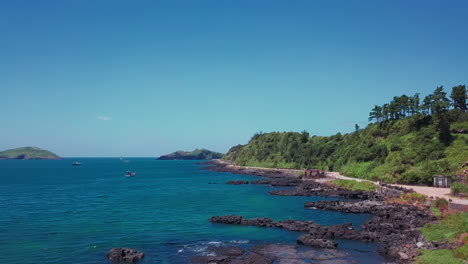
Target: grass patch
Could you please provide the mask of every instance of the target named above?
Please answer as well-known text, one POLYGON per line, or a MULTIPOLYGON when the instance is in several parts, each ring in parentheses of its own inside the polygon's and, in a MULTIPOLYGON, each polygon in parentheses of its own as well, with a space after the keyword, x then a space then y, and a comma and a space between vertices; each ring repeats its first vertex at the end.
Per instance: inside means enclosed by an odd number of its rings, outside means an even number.
POLYGON ((430 209, 434 216, 437 216, 435 217, 440 218, 441 216, 442 215, 440 210, 436 207, 431 207, 430 209))
POLYGON ((427 224, 420 229, 423 234, 428 241, 434 242, 438 242, 447 241, 452 242, 456 240, 462 233, 468 232, 468 213, 457 213, 446 217, 439 222, 434 224, 427 224))
POLYGON ((468 260, 468 244, 465 244, 465 245, 453 250, 453 253, 455 257, 462 259, 468 260))
POLYGON ((426 195, 414 192, 412 193, 406 193, 400 196, 401 200, 405 202, 411 203, 415 203, 415 202, 419 203, 423 203, 427 200, 427 196, 426 195))
POLYGON ((462 264, 464 263, 463 259, 456 257, 454 253, 455 250, 442 249, 438 250, 429 250, 423 249, 422 251, 422 255, 417 258, 415 263, 420 264, 462 264))
POLYGON ((332 181, 331 182, 331 183, 340 187, 341 187, 352 190, 354 190, 375 191, 377 188, 377 186, 371 182, 365 181, 360 182, 353 180, 344 180, 336 179, 332 181))

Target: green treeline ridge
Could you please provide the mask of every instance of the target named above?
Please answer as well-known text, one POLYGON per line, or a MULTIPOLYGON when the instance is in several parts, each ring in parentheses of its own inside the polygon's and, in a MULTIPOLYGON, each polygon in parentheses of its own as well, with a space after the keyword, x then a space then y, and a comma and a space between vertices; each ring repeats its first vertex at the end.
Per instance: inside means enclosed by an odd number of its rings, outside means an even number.
POLYGON ((369 120, 375 121, 362 130, 356 125, 356 132, 343 135, 339 133, 328 137, 310 136, 308 132, 286 132, 256 133, 247 144, 234 146, 226 154, 225 159, 233 160, 237 165, 282 168, 315 168, 332 171, 338 171, 348 176, 375 180, 380 179, 390 182, 411 183, 432 183, 432 175, 455 175, 468 159, 468 132, 467 93, 465 84, 453 87, 449 98, 441 85, 434 92, 426 96, 421 102, 418 94, 411 96, 397 96, 389 103, 375 107, 370 111, 369 120))

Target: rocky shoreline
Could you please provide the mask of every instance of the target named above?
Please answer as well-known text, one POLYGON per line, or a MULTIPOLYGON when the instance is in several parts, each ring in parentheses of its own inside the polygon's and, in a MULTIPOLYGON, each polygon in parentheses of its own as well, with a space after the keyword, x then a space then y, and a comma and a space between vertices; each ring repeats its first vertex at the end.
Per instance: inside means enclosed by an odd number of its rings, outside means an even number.
MULTIPOLYGON (((421 248, 433 249, 445 247, 440 245, 426 241, 419 229, 426 224, 437 220, 427 209, 410 205, 392 204, 387 202, 385 198, 393 198, 399 192, 405 192, 409 190, 393 190, 386 192, 353 191, 309 180, 302 181, 295 171, 289 170, 253 168, 245 168, 218 161, 204 163, 208 166, 203 169, 221 172, 229 172, 237 174, 254 175, 263 177, 267 179, 251 181, 250 184, 267 184, 273 186, 289 186, 293 188, 270 191, 271 195, 292 196, 313 196, 336 197, 350 199, 352 201, 329 201, 307 202, 303 205, 306 209, 327 210, 349 213, 364 213, 374 215, 371 219, 362 225, 359 230, 354 229, 351 223, 347 224, 331 226, 325 226, 309 221, 288 220, 282 221, 274 221, 268 218, 247 219, 238 215, 214 216, 209 220, 214 223, 279 228, 306 233, 298 237, 297 243, 313 247, 330 248, 336 247, 335 239, 355 240, 365 242, 374 242, 382 244, 379 253, 394 263, 410 263, 418 255, 421 248)), ((247 184, 243 181, 231 181, 231 184, 247 184)))

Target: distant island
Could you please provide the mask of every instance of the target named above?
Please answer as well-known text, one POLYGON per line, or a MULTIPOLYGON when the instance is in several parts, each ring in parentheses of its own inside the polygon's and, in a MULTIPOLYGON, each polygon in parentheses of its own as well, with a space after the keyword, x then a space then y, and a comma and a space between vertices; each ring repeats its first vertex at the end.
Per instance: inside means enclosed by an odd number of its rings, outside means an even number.
POLYGON ((191 152, 183 151, 178 151, 165 155, 161 156, 156 160, 205 160, 220 159, 224 157, 224 154, 212 151, 205 149, 195 149, 195 150, 191 152))
POLYGON ((7 150, 0 152, 0 159, 11 159, 32 160, 57 160, 62 158, 59 156, 49 151, 36 147, 20 147, 22 148, 18 148, 7 150))

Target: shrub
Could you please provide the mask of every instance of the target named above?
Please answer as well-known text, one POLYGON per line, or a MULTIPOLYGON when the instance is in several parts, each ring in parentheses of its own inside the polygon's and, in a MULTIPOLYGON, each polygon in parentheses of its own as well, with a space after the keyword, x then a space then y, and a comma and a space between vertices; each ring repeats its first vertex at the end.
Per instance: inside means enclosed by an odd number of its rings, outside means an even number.
POLYGON ((451 191, 453 195, 468 194, 468 186, 465 185, 461 183, 453 183, 451 186, 451 191))
POLYGON ((448 201, 446 199, 442 198, 439 199, 438 199, 434 202, 434 206, 439 209, 441 209, 441 207, 446 208, 448 205, 448 201))
POLYGON ((344 180, 336 179, 332 181, 331 182, 331 183, 337 185, 337 186, 352 190, 374 191, 378 188, 377 187, 374 183, 367 181, 363 181, 359 182, 354 180, 344 180))
POLYGON ((413 202, 423 203, 427 200, 427 196, 426 195, 414 192, 410 193, 406 193, 400 196, 401 200, 405 201, 406 202, 415 203, 413 202))

